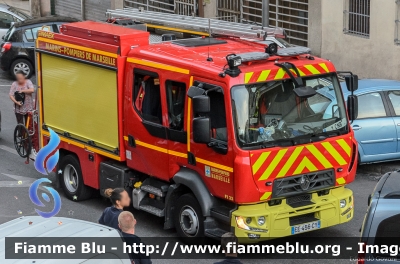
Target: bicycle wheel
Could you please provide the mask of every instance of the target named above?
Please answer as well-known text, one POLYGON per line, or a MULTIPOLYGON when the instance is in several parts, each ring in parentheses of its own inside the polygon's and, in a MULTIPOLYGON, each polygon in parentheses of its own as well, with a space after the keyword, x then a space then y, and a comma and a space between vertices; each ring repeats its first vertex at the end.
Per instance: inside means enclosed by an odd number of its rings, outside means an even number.
POLYGON ((26 158, 30 155, 32 148, 32 144, 31 137, 30 137, 28 129, 23 125, 22 124, 18 124, 15 129, 14 132, 14 145, 17 152, 22 158, 26 158))

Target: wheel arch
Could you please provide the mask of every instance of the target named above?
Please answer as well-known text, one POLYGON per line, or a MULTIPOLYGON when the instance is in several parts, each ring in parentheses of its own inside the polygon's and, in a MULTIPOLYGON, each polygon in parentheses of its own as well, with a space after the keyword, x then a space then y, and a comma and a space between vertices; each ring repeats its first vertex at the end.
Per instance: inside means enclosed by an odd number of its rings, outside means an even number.
POLYGON ((210 211, 215 202, 215 198, 211 195, 209 191, 201 177, 197 172, 187 168, 181 168, 175 175, 173 178, 174 182, 179 185, 178 190, 189 190, 195 197, 199 203, 204 217, 210 216, 210 211))

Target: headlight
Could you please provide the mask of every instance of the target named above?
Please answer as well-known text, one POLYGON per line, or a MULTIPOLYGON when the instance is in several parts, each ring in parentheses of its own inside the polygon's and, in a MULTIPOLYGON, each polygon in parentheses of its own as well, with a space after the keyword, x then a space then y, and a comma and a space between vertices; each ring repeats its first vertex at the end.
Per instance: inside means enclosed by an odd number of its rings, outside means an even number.
POLYGON ((261 226, 265 224, 265 220, 266 220, 264 216, 260 216, 259 218, 258 216, 258 221, 257 221, 259 226, 261 226))
POLYGON ((237 216, 236 219, 237 226, 241 229, 242 229, 255 232, 268 232, 268 230, 266 229, 261 229, 248 226, 246 223, 247 217, 246 219, 240 216, 237 216))
POLYGON ((251 224, 252 220, 252 218, 251 217, 247 217, 246 220, 246 224, 251 224))
POLYGON ((341 199, 343 200, 340 200, 340 208, 344 208, 345 207, 347 203, 345 199, 341 199))

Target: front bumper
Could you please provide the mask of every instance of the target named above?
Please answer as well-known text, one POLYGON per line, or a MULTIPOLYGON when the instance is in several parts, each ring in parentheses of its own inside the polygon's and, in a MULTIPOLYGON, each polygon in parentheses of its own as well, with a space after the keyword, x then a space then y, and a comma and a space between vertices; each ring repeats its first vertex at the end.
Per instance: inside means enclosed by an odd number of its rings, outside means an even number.
POLYGON ((296 225, 319 220, 320 222, 320 228, 324 228, 344 223, 349 221, 353 218, 354 204, 353 194, 351 190, 342 186, 337 188, 331 189, 328 194, 319 197, 317 193, 313 193, 311 200, 314 204, 294 208, 286 203, 286 199, 283 199, 280 205, 271 206, 267 203, 263 203, 251 205, 245 205, 239 206, 237 210, 232 213, 231 226, 235 234, 242 243, 253 243, 279 237, 291 236, 293 222, 296 225), (246 225, 252 230, 248 230, 238 226, 237 218, 251 220, 246 225), (260 226, 256 220, 261 216, 265 216, 265 223, 260 226), (340 209, 340 200, 346 199, 346 205, 340 209))

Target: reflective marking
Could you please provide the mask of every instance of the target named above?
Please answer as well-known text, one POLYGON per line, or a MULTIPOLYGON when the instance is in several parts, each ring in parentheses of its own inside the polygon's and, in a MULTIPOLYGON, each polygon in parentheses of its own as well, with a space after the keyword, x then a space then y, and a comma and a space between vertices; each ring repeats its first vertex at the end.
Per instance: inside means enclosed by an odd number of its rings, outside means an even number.
POLYGON ((146 66, 150 66, 149 67, 161 69, 184 74, 189 74, 189 70, 177 67, 151 61, 133 58, 127 58, 127 61, 133 63, 146 66))
POLYGON ((325 168, 330 168, 334 167, 332 165, 326 158, 315 146, 316 145, 309 145, 305 147, 315 156, 315 157, 324 167, 325 168))
POLYGON ((217 168, 230 172, 233 172, 233 168, 229 167, 219 164, 209 161, 199 158, 196 157, 196 161, 204 164, 207 165, 217 168))
POLYGON ((269 198, 271 196, 272 192, 265 192, 260 199, 261 200, 265 200, 269 198))
POLYGON ((292 166, 295 161, 298 157, 302 150, 303 150, 304 146, 299 146, 301 147, 296 147, 296 148, 293 152, 288 160, 287 160, 285 164, 280 171, 277 176, 277 178, 279 178, 285 176, 288 171, 292 166))
POLYGON ((271 174, 278 164, 282 159, 283 155, 284 156, 288 149, 283 149, 279 151, 273 160, 269 165, 268 167, 259 179, 259 181, 268 179, 271 174))
POLYGON ((341 185, 346 183, 346 180, 342 177, 343 178, 338 178, 336 181, 337 183, 341 185))
POLYGON ((318 170, 311 162, 307 157, 304 157, 303 159, 294 172, 294 175, 302 173, 302 172, 306 167, 310 172, 314 171, 316 171, 318 170))
POLYGON ((252 167, 253 173, 254 174, 256 173, 268 157, 270 153, 271 152, 265 152, 263 153, 262 153, 255 163, 254 163, 252 167))
POLYGON ((343 149, 350 158, 351 149, 350 147, 344 139, 338 139, 340 140, 336 140, 336 141, 343 149))
POLYGON ((324 69, 327 73, 330 72, 325 63, 320 63, 319 66, 324 69))
POLYGON ((271 71, 272 70, 263 70, 258 78, 257 82, 261 82, 267 80, 268 77, 271 71))
POLYGON ((343 158, 332 145, 328 142, 324 142, 322 143, 321 143, 324 147, 332 156, 340 165, 344 165, 348 163, 343 159, 343 158))
POLYGON ((249 82, 251 78, 254 73, 255 72, 247 72, 249 73, 245 73, 245 83, 249 83, 249 82))
POLYGON ((313 74, 320 74, 320 72, 312 65, 305 65, 303 66, 313 74))
POLYGON ((286 73, 282 68, 280 68, 274 78, 275 80, 280 79, 282 79, 286 73))

